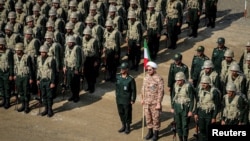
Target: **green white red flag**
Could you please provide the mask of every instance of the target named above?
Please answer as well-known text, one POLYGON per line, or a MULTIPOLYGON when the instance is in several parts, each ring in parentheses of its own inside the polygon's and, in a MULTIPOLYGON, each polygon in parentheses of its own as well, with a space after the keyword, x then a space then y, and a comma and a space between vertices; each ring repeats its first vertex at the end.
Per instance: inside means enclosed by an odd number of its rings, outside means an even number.
POLYGON ((144 67, 146 67, 147 62, 150 61, 151 61, 150 56, 150 55, 147 42, 145 38, 144 40, 144 67))

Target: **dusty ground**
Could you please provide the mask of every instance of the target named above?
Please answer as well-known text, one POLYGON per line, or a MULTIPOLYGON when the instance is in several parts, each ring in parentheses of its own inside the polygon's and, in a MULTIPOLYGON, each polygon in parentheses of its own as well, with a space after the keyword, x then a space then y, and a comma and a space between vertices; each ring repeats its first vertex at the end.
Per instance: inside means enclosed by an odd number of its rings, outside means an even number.
MULTIPOLYGON (((132 130, 130 135, 120 134, 116 131, 120 128, 120 123, 115 102, 114 91, 114 84, 110 83, 101 83, 101 78, 98 81, 96 92, 93 94, 89 94, 82 91, 81 94, 81 101, 75 104, 62 99, 61 95, 57 98, 56 98, 54 106, 55 115, 51 118, 37 116, 38 110, 35 106, 36 102, 35 100, 31 101, 32 110, 29 114, 19 113, 14 110, 14 106, 7 110, 0 108, 0 129, 1 141, 86 141, 135 141, 142 140, 142 108, 139 103, 140 99, 139 95, 137 101, 133 108, 133 117, 132 130)), ((197 46, 202 45, 206 47, 205 52, 210 58, 213 49, 216 45, 217 37, 224 37, 226 40, 226 46, 234 50, 236 60, 239 61, 239 58, 245 45, 250 39, 250 19, 243 18, 244 2, 232 0, 220 0, 218 6, 218 13, 217 24, 214 29, 203 27, 200 28, 198 38, 187 38, 185 29, 186 25, 183 26, 183 33, 181 33, 177 50, 166 50, 165 45, 164 36, 162 36, 162 41, 160 49, 159 56, 156 61, 159 65, 158 73, 163 76, 167 83, 168 72, 169 66, 172 61, 171 59, 175 53, 180 52, 183 54, 183 62, 189 66, 191 65, 191 61, 197 46)), ((171 141, 173 136, 170 130, 169 124, 172 120, 172 115, 169 111, 169 94, 166 90, 163 102, 162 125, 159 141, 171 141)), ((143 72, 142 68, 137 72, 130 72, 135 77, 137 84, 137 92, 140 93, 140 90, 143 77, 143 72)), ((189 140, 193 140, 192 136, 194 132, 194 127, 192 123, 190 126, 190 135, 189 140)), ((144 128, 144 136, 146 133, 146 128, 144 128)))

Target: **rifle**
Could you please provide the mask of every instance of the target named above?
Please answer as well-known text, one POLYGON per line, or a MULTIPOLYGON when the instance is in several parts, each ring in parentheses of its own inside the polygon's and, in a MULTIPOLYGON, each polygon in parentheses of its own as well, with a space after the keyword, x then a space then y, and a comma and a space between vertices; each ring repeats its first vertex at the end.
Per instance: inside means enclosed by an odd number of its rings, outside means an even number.
POLYGON ((176 141, 176 122, 173 120, 171 123, 171 130, 173 133, 173 141, 176 141))

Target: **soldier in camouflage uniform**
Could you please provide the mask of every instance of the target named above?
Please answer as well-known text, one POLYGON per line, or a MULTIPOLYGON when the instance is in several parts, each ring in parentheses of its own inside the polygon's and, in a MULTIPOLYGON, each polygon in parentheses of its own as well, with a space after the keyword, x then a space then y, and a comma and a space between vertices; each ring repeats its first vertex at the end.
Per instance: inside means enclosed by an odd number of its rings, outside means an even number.
POLYGON ((44 37, 46 31, 46 27, 47 17, 44 15, 40 13, 41 9, 39 6, 40 5, 34 5, 32 11, 33 9, 33 16, 32 14, 33 19, 33 23, 35 27, 37 27, 41 28, 41 36, 44 37))
POLYGON ((136 20, 136 15, 134 11, 130 11, 128 14, 128 19, 129 19, 128 23, 128 27, 126 41, 128 43, 128 47, 129 61, 131 61, 131 65, 130 69, 138 71, 138 69, 141 57, 141 52, 142 34, 142 26, 140 21, 136 20))
POLYGON ((184 73, 185 75, 185 77, 188 81, 189 77, 189 70, 188 66, 183 63, 182 60, 182 54, 178 53, 176 54, 175 54, 173 58, 174 62, 172 63, 171 63, 168 76, 168 90, 170 93, 170 95, 172 95, 173 89, 175 82, 175 77, 176 73, 180 72, 180 71, 184 73))
POLYGON ((147 31, 148 45, 150 54, 150 58, 152 59, 156 59, 160 44, 159 45, 161 34, 161 32, 163 28, 162 20, 161 16, 159 12, 155 11, 155 3, 152 1, 148 3, 148 9, 146 13, 146 23, 147 31))
POLYGON ((222 87, 225 83, 225 80, 226 76, 230 74, 230 72, 229 68, 231 64, 236 63, 238 62, 235 60, 234 59, 234 54, 233 50, 229 49, 227 49, 224 54, 225 59, 223 60, 221 66, 222 64, 222 70, 221 68, 220 76, 222 84, 222 87))
POLYGON ((14 55, 14 78, 16 86, 17 91, 20 96, 21 106, 21 107, 17 109, 18 112, 22 112, 23 111, 27 114, 30 110, 29 105, 30 97, 29 88, 30 86, 33 82, 34 78, 34 74, 33 70, 31 57, 27 54, 24 53, 24 47, 23 43, 18 43, 15 45, 15 49, 16 53, 14 55))
POLYGON ((50 8, 51 8, 49 4, 48 3, 47 4, 48 0, 47 1, 41 0, 36 0, 36 5, 39 5, 41 9, 40 13, 41 11, 41 14, 43 14, 47 17, 48 17, 48 13, 50 8))
POLYGON ((151 139, 151 137, 153 141, 157 141, 158 139, 159 132, 161 125, 161 119, 160 121, 161 116, 162 106, 162 102, 164 94, 164 81, 162 77, 158 75, 156 71, 157 67, 156 63, 149 61, 151 62, 146 63, 147 73, 143 81, 141 96, 141 104, 142 104, 146 119, 146 123, 148 130, 148 132, 145 138, 147 140, 151 139))
POLYGON ((81 46, 82 42, 82 37, 77 34, 73 32, 74 26, 74 24, 70 22, 66 23, 65 29, 66 29, 65 39, 67 44, 67 40, 69 36, 74 36, 75 40, 76 40, 76 44, 80 46, 81 46))
POLYGON ((115 7, 116 7, 117 11, 116 9, 117 13, 117 15, 121 17, 123 20, 125 26, 127 26, 127 12, 125 8, 121 5, 119 1, 115 0, 108 0, 109 2, 109 6, 111 6, 111 5, 115 7))
POLYGON ((122 125, 121 129, 118 130, 119 133, 126 132, 124 133, 129 134, 130 132, 130 125, 132 122, 132 104, 134 104, 136 100, 137 93, 136 92, 136 84, 135 80, 128 72, 128 64, 127 62, 123 62, 120 67, 121 70, 120 73, 116 74, 116 102, 118 111, 122 125))
POLYGON ((97 12, 97 8, 96 4, 92 4, 92 6, 91 4, 89 9, 90 9, 88 16, 90 16, 94 17, 95 21, 96 19, 97 24, 98 24, 104 27, 105 25, 105 20, 106 18, 102 16, 104 15, 101 15, 101 14, 97 12))
MULTIPOLYGON (((104 9, 106 9, 104 3, 100 0, 92 0, 90 3, 90 8, 92 4, 96 4, 98 13, 99 13, 104 17, 106 18, 107 16, 107 11, 104 9)), ((107 20, 105 19, 104 19, 105 21, 107 20)))
POLYGON ((25 12, 27 11, 23 11, 23 4, 20 2, 19 2, 15 4, 16 18, 16 22, 20 23, 22 26, 22 28, 25 24, 25 19, 27 15, 25 12))
POLYGON ((187 6, 188 10, 188 22, 190 29, 191 27, 191 33, 187 36, 192 37, 197 37, 198 27, 199 27, 200 17, 202 11, 203 10, 199 8, 203 8, 200 5, 202 1, 203 0, 188 0, 187 6))
POLYGON ((220 94, 217 88, 216 88, 212 85, 211 80, 209 76, 203 76, 201 79, 200 86, 197 90, 197 100, 195 108, 196 107, 197 107, 194 112, 194 118, 196 122, 198 122, 199 129, 200 133, 199 141, 208 141, 208 133, 209 135, 208 127, 209 125, 217 123, 216 122, 216 117, 219 111, 218 106, 219 108, 219 103, 221 102, 220 98, 220 94))
POLYGON ((4 6, 5 3, 4 0, 0 0, 0 29, 3 30, 4 30, 4 27, 7 22, 7 20, 8 12, 9 12, 4 6))
POLYGON ((67 86, 71 86, 70 87, 72 94, 68 101, 78 102, 80 99, 79 95, 80 89, 80 78, 79 73, 82 67, 83 61, 83 56, 82 50, 80 46, 76 44, 76 40, 74 36, 69 36, 67 39, 67 45, 65 51, 64 62, 63 67, 63 71, 67 78, 67 86))
POLYGON ((83 31, 85 27, 84 23, 78 19, 78 15, 77 12, 71 12, 70 19, 69 23, 70 22, 74 24, 74 28, 73 31, 76 35, 77 34, 82 37, 83 35, 83 31))
POLYGON ((179 0, 169 0, 167 3, 167 8, 166 6, 167 11, 167 15, 166 17, 167 23, 167 27, 168 39, 170 42, 168 48, 173 49, 175 49, 177 46, 178 36, 181 32, 181 28, 182 24, 183 16, 182 17, 183 13, 182 11, 183 7, 182 2, 179 0))
POLYGON ((246 47, 243 52, 240 58, 239 65, 240 65, 240 69, 243 70, 245 62, 246 62, 246 58, 248 53, 250 53, 250 41, 248 41, 245 47, 246 47))
POLYGON ((85 17, 85 15, 82 15, 84 14, 80 12, 82 11, 78 11, 77 8, 78 2, 75 0, 71 0, 69 4, 68 17, 67 17, 69 22, 70 19, 72 14, 73 13, 77 13, 74 17, 79 21, 81 22, 84 21, 85 17))
POLYGON ((208 22, 209 21, 207 25, 207 27, 210 27, 211 25, 211 28, 214 28, 215 26, 216 17, 217 15, 216 16, 217 12, 217 6, 218 0, 206 0, 205 3, 205 10, 206 18, 208 18, 208 22))
POLYGON ((23 33, 26 34, 24 32, 29 28, 31 28, 32 29, 34 38, 36 38, 40 40, 42 43, 43 41, 43 37, 44 37, 42 32, 43 32, 41 27, 37 26, 34 25, 34 18, 31 16, 27 16, 26 19, 26 25, 24 26, 23 33))
POLYGON ((192 113, 194 105, 194 99, 195 91, 192 85, 186 80, 185 75, 183 72, 177 72, 175 76, 175 81, 176 81, 173 88, 173 94, 171 97, 171 112, 174 113, 174 119, 176 123, 176 130, 178 134, 179 138, 179 141, 187 141, 188 137, 189 129, 190 118, 192 115, 192 113))
POLYGON ((247 106, 248 106, 242 93, 239 93, 238 94, 236 86, 237 87, 234 83, 230 83, 230 81, 226 86, 226 95, 224 95, 222 103, 223 107, 223 113, 221 123, 221 125, 243 125, 246 121, 245 116, 247 111, 247 106))
POLYGON ((202 46, 200 46, 196 49, 197 53, 197 54, 193 56, 193 60, 192 61, 190 74, 191 76, 191 82, 195 88, 198 86, 198 81, 200 74, 203 65, 205 60, 209 60, 209 59, 204 53, 205 48, 202 46))
MULTIPOLYGON (((236 86, 236 92, 238 93, 242 93, 246 95, 247 92, 246 85, 247 80, 245 75, 246 74, 242 73, 242 71, 237 63, 233 63, 235 64, 231 64, 229 70, 230 68, 230 74, 226 77, 225 81, 225 85, 226 84, 230 82, 235 84, 236 86)), ((224 89, 223 94, 226 94, 226 89, 224 89)))
POLYGON ((22 34, 23 26, 22 24, 16 21, 16 13, 13 11, 12 11, 8 13, 8 20, 7 24, 12 24, 14 29, 13 32, 17 33, 22 34))
POLYGON ((84 67, 84 75, 87 81, 88 87, 86 90, 87 91, 89 91, 89 93, 93 93, 95 90, 95 86, 97 74, 95 67, 97 67, 97 66, 99 59, 99 48, 98 41, 94 38, 92 37, 92 33, 91 29, 87 27, 88 28, 85 28, 83 33, 84 35, 82 43, 82 47, 84 54, 85 58, 84 67))
POLYGON ((62 34, 59 30, 55 30, 55 23, 52 21, 48 21, 46 24, 47 31, 45 32, 52 32, 54 37, 55 42, 58 42, 62 47, 65 43, 65 41, 63 33, 62 34))
POLYGON ((58 30, 58 32, 63 33, 65 33, 65 22, 62 18, 58 17, 58 16, 55 9, 50 9, 49 14, 48 22, 54 22, 55 26, 55 30, 58 30))
MULTIPOLYGON (((78 4, 78 8, 77 6, 78 11, 82 11, 80 12, 84 14, 84 15, 88 15, 89 13, 90 4, 90 0, 80 0, 78 4)), ((85 20, 85 17, 84 18, 85 20)))
POLYGON ((211 85, 212 85, 217 88, 221 90, 220 79, 220 77, 218 73, 214 70, 214 66, 211 60, 208 60, 204 61, 202 68, 202 72, 201 70, 198 81, 198 85, 199 85, 201 80, 203 76, 209 76, 211 80, 211 85))
POLYGON ((248 115, 247 114, 248 121, 248 125, 250 125, 250 109, 249 111, 250 107, 250 54, 249 52, 246 56, 246 64, 244 64, 244 68, 243 71, 245 76, 246 76, 247 81, 246 85, 247 93, 246 97, 248 98, 248 113, 247 111, 248 115))
POLYGON ((136 20, 141 22, 142 25, 145 26, 145 16, 142 9, 138 4, 138 1, 136 0, 130 0, 130 5, 128 9, 128 14, 130 11, 134 11, 136 14, 136 20))
POLYGON ((117 69, 117 67, 120 61, 120 55, 121 51, 120 47, 121 43, 121 34, 118 30, 114 29, 114 24, 111 20, 107 20, 105 24, 106 28, 104 34, 103 56, 102 57, 104 66, 107 68, 108 74, 108 78, 105 79, 108 81, 113 81, 115 80, 115 76, 117 69))
POLYGON ((214 68, 218 74, 219 73, 221 72, 221 66, 222 68, 221 64, 224 59, 224 55, 225 51, 229 48, 225 46, 225 39, 223 37, 219 37, 217 40, 218 46, 215 48, 213 50, 211 59, 214 65, 214 68))
POLYGON ((21 38, 20 34, 16 33, 14 33, 14 29, 13 25, 9 23, 10 24, 6 24, 5 27, 5 37, 7 48, 10 48, 13 52, 14 48, 14 47, 16 43, 21 42, 21 38))
MULTIPOLYGON (((52 0, 52 6, 50 10, 52 9, 56 11, 56 17, 63 19, 64 22, 68 21, 67 20, 67 12, 61 7, 60 6, 60 0, 52 0)), ((63 31, 62 29, 61 33, 63 31)))
POLYGON ((109 13, 107 17, 107 20, 112 20, 114 24, 114 28, 122 33, 123 31, 123 30, 124 26, 123 28, 124 21, 121 16, 120 17, 117 13, 117 8, 115 6, 111 5, 109 7, 109 13))
POLYGON ((41 116, 43 116, 47 115, 48 117, 52 117, 54 113, 53 112, 52 108, 53 102, 53 90, 55 87, 56 79, 55 81, 56 69, 56 62, 53 58, 52 56, 48 56, 48 52, 49 50, 47 46, 46 45, 42 45, 39 50, 41 55, 37 58, 37 84, 41 92, 43 104, 45 107, 44 111, 41 114, 41 116))
POLYGON ((4 106, 5 109, 8 109, 10 106, 10 96, 11 98, 10 92, 11 90, 10 85, 11 83, 9 82, 13 81, 14 71, 13 57, 13 53, 10 49, 6 48, 6 43, 4 38, 0 38, 0 96, 3 97, 1 104, 0 102, 0 107, 4 106))

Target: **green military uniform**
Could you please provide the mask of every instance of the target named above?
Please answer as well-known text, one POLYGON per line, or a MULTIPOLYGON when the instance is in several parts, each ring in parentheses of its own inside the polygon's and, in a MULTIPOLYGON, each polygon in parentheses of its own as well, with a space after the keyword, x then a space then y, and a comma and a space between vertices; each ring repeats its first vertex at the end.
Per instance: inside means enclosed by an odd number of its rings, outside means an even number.
POLYGON ((168 76, 168 87, 170 88, 170 92, 171 94, 169 95, 172 95, 172 90, 174 86, 175 82, 175 77, 176 73, 180 72, 180 71, 184 73, 187 80, 189 79, 189 70, 188 66, 183 63, 182 62, 182 55, 179 53, 175 54, 175 55, 173 59, 176 61, 172 63, 171 63, 168 76))
POLYGON ((37 79, 39 86, 38 86, 41 92, 43 104, 45 106, 45 110, 40 114, 43 116, 48 115, 48 117, 54 116, 53 115, 52 107, 53 103, 53 89, 55 89, 51 87, 51 84, 55 84, 56 78, 56 62, 53 58, 53 57, 47 55, 48 49, 48 47, 44 45, 42 46, 41 46, 39 50, 41 53, 41 54, 37 59, 37 79), (43 56, 42 53, 46 53, 47 54, 43 56))
POLYGON ((190 116, 187 114, 193 111, 194 103, 194 95, 195 91, 192 85, 185 80, 186 79, 184 73, 182 72, 178 72, 175 76, 175 80, 177 81, 181 80, 182 82, 183 83, 179 85, 177 82, 174 85, 173 90, 173 94, 171 97, 171 106, 173 110, 174 108, 174 119, 176 123, 176 130, 178 134, 180 141, 187 141, 188 137, 189 127, 188 127, 190 119, 190 116))
MULTIPOLYGON (((136 99, 136 84, 134 79, 131 75, 127 74, 125 75, 121 73, 118 73, 116 76, 116 100, 118 112, 123 126, 122 127, 119 131, 120 132, 126 131, 125 132, 125 133, 129 133, 130 129, 130 125, 132 122, 132 103, 134 103, 136 99)), ((128 69, 128 64, 126 63, 122 63, 121 68, 122 69, 128 69)))
POLYGON ((190 36, 197 37, 198 26, 200 21, 200 17, 202 9, 199 8, 201 8, 200 4, 202 3, 202 0, 188 0, 187 6, 188 10, 188 21, 189 27, 190 27, 192 32, 188 35, 190 36))
POLYGON ((167 21, 167 26, 168 38, 170 42, 168 48, 173 49, 174 49, 178 46, 176 46, 178 40, 178 36, 181 32, 181 27, 183 18, 182 14, 184 13, 182 11, 183 7, 182 2, 179 0, 169 0, 167 3, 167 16, 166 16, 168 23, 167 21))
POLYGON ((200 53, 200 55, 195 55, 193 58, 191 66, 191 70, 190 72, 191 78, 193 82, 194 87, 197 87, 198 83, 199 75, 200 77, 200 72, 201 72, 204 61, 209 60, 209 59, 204 53, 204 48, 203 46, 199 46, 196 51, 200 53))
POLYGON ((215 26, 216 16, 217 10, 217 6, 218 0, 206 0, 205 3, 205 10, 206 18, 208 18, 209 22, 207 25, 207 27, 211 26, 213 29, 215 26))
POLYGON ((29 104, 30 98, 30 94, 29 89, 31 81, 35 80, 34 79, 33 65, 31 57, 27 54, 24 54, 23 49, 24 51, 24 47, 23 43, 17 43, 15 47, 16 53, 14 56, 14 70, 15 82, 17 91, 20 96, 20 100, 22 104, 22 106, 16 110, 18 110, 18 112, 26 111, 24 112, 27 113, 30 111, 29 104))
POLYGON ((14 76, 14 70, 13 57, 13 53, 10 49, 6 49, 5 44, 6 44, 4 38, 0 38, 0 73, 0 94, 3 98, 2 102, 0 103, 0 107, 4 106, 5 109, 8 109, 10 106, 10 96, 11 98, 10 91, 10 83, 12 80, 12 78, 9 78, 14 76))
POLYGON ((79 94, 80 90, 80 78, 79 73, 82 67, 83 61, 82 56, 83 58, 83 52, 80 46, 76 45, 76 39, 73 37, 75 36, 69 36, 67 40, 68 46, 67 44, 65 51, 64 62, 63 66, 66 74, 67 80, 67 86, 70 86, 72 94, 72 96, 67 100, 77 102, 80 100, 79 94), (71 45, 70 47, 69 45, 70 43, 71 45))
POLYGON ((194 114, 198 116, 198 125, 200 133, 199 141, 208 141, 208 133, 209 135, 208 129, 208 125, 214 124, 210 122, 214 119, 214 122, 219 111, 219 103, 221 102, 220 99, 220 93, 218 89, 211 85, 212 84, 208 82, 204 82, 204 78, 209 80, 211 82, 209 77, 203 77, 201 81, 201 83, 208 83, 209 86, 203 89, 201 85, 197 90, 197 102, 195 107, 197 107, 195 110, 194 114))

